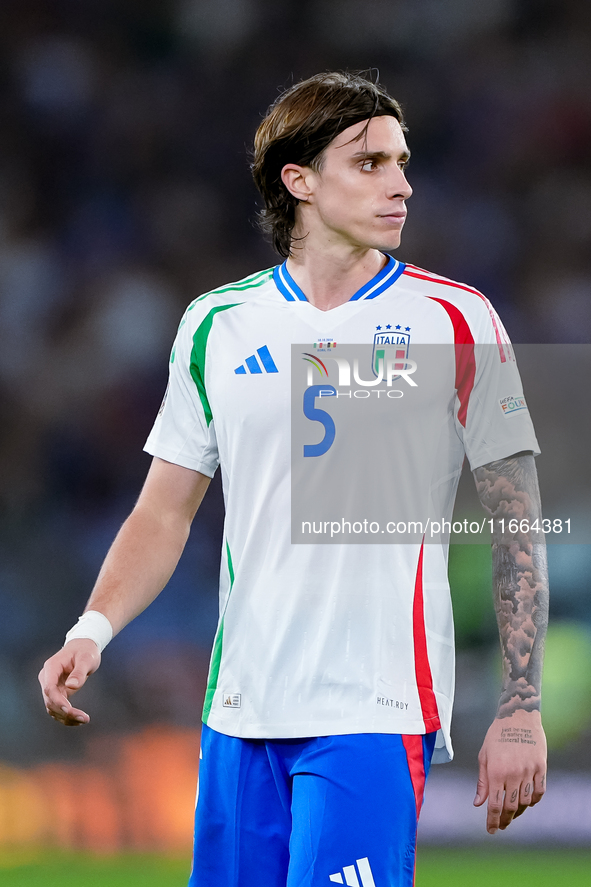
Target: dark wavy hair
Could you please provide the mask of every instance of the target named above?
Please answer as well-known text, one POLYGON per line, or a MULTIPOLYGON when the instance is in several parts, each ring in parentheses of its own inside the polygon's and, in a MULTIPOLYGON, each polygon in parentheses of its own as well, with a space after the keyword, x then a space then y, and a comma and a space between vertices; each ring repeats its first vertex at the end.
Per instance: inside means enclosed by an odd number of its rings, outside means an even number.
POLYGON ((373 82, 360 73, 329 72, 316 75, 298 83, 283 92, 269 108, 255 135, 253 158, 251 169, 255 183, 263 198, 265 207, 259 214, 259 224, 263 231, 271 237, 274 247, 282 257, 290 256, 297 201, 281 181, 281 170, 288 162, 320 171, 325 149, 342 131, 355 124, 374 117, 388 115, 396 118, 404 130, 406 130, 401 106, 377 82, 373 82))

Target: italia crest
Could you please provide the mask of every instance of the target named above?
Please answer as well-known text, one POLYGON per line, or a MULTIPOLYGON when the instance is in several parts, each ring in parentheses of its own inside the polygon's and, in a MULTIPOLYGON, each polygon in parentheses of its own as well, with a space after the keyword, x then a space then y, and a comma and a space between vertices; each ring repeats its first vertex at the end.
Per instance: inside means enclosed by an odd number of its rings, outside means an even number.
MULTIPOLYGON (((372 369, 374 376, 378 377, 379 369, 379 361, 383 360, 384 371, 388 360, 404 360, 408 359, 411 327, 398 324, 377 325, 374 335, 372 357, 372 369)), ((404 362, 399 366, 395 365, 395 369, 404 369, 404 362)))

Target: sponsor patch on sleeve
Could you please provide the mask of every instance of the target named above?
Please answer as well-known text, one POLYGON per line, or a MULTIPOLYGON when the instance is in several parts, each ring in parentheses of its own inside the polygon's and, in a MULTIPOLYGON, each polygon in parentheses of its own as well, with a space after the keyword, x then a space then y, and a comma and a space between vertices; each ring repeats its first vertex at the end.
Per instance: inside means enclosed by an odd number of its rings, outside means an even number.
POLYGON ((528 409, 523 395, 519 395, 515 396, 508 396, 500 399, 499 403, 502 411, 505 416, 511 415, 511 414, 528 409))

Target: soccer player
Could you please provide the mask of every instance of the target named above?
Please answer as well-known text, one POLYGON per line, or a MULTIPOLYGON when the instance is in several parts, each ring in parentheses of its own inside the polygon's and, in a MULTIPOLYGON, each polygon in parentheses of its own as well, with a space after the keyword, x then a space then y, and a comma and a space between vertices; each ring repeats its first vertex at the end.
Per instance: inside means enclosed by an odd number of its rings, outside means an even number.
POLYGON ((387 343, 386 330, 398 330, 403 359, 412 359, 414 345, 448 345, 457 358, 444 363, 417 416, 402 427, 392 412, 392 471, 405 480, 412 502, 452 503, 464 455, 468 456, 486 514, 493 522, 494 593, 505 670, 499 707, 480 752, 476 806, 488 800, 487 829, 492 834, 541 799, 545 789, 545 741, 540 719, 541 663, 547 615, 547 580, 543 546, 529 530, 541 516, 533 456, 538 450, 511 348, 500 321, 487 299, 473 288, 395 260, 411 192, 405 173, 409 157, 401 106, 378 85, 356 75, 327 72, 295 85, 276 99, 256 133, 252 173, 264 200, 263 220, 284 263, 198 297, 186 310, 172 351, 168 391, 145 448, 155 457, 137 504, 112 545, 84 613, 61 650, 45 663, 40 678, 48 714, 68 726, 90 721, 69 699, 98 667, 103 646, 156 597, 172 574, 211 476, 221 466, 226 508, 220 584, 220 613, 204 706, 192 884, 198 887, 314 887, 331 884, 407 887, 413 883, 417 821, 430 762, 451 759, 450 724, 453 689, 453 633, 444 544, 292 544, 290 532, 290 424, 291 344, 387 343), (415 462, 420 430, 427 428, 429 464, 415 462), (519 518, 515 535, 506 533, 511 518, 519 518))

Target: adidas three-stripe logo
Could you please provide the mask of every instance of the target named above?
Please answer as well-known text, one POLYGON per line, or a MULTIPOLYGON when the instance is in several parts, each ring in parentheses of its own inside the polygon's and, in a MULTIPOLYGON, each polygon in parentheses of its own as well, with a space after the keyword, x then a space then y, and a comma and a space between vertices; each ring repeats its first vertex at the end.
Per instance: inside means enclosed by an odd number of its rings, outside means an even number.
POLYGON ((335 883, 348 885, 348 887, 376 887, 368 858, 366 857, 361 859, 356 860, 356 864, 343 867, 343 874, 338 872, 329 876, 330 881, 335 883))
POLYGON ((278 370, 266 345, 258 349, 256 353, 245 359, 245 363, 235 369, 235 374, 247 374, 247 370, 249 374, 262 374, 263 372, 270 373, 277 373, 278 370), (258 354, 260 361, 257 358, 258 354))

